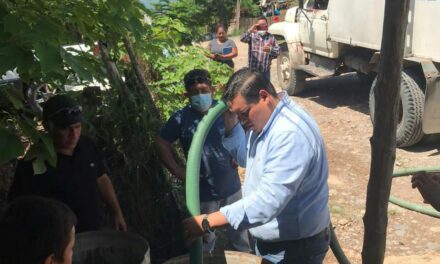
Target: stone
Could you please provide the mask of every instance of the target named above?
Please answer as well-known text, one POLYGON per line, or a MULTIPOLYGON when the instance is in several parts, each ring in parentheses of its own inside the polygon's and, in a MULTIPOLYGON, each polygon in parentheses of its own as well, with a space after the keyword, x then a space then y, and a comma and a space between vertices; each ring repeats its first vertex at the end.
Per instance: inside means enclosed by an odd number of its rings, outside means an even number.
POLYGON ((438 227, 432 227, 428 230, 434 233, 440 233, 440 226, 438 227))
POLYGON ((427 246, 428 249, 431 250, 436 251, 440 251, 440 244, 436 243, 428 243, 427 246))
POLYGON ((339 225, 343 226, 348 224, 350 222, 346 219, 343 218, 339 220, 338 223, 339 225))

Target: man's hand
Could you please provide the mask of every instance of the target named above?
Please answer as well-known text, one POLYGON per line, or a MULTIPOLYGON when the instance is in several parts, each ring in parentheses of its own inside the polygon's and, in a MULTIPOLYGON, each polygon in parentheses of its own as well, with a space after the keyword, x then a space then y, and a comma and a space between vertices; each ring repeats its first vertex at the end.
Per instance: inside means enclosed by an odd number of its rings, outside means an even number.
POLYGON ((218 54, 210 53, 212 54, 208 54, 207 57, 214 60, 216 59, 220 59, 222 57, 220 56, 222 55, 218 54))
POLYGON ((203 215, 187 218, 183 221, 184 231, 186 243, 188 246, 190 245, 196 240, 204 234, 204 232, 202 226, 203 215))
POLYGON ((259 24, 257 23, 253 25, 248 29, 248 32, 256 32, 258 29, 259 24))
POLYGON ((105 173, 97 179, 98 188, 104 201, 112 210, 113 215, 114 219, 114 228, 117 230, 127 231, 127 227, 124 219, 123 214, 118 201, 114 190, 113 185, 110 179, 106 173, 105 173))
POLYGON ((415 174, 412 178, 412 187, 418 189, 423 198, 425 203, 430 203, 436 210, 440 211, 440 173, 432 173, 422 172, 415 174))
POLYGON ((237 125, 238 121, 238 118, 237 114, 230 112, 232 111, 226 110, 223 114, 224 123, 225 127, 225 136, 229 136, 231 133, 233 128, 237 125))
POLYGON ((123 213, 119 213, 114 215, 114 229, 120 231, 127 231, 127 226, 124 218, 122 214, 123 213))
POLYGON ((270 52, 271 49, 270 46, 263 46, 263 52, 270 52))

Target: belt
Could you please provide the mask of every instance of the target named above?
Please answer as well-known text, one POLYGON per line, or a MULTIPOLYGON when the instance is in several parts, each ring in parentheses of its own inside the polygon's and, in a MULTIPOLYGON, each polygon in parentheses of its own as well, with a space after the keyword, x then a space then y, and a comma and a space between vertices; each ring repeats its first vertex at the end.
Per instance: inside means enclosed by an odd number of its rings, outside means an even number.
POLYGON ((274 245, 280 243, 286 243, 293 242, 291 243, 303 242, 305 241, 319 239, 327 236, 329 233, 330 232, 328 227, 327 227, 323 229, 323 230, 312 236, 295 240, 291 240, 277 241, 274 242, 257 239, 257 243, 264 243, 274 245))

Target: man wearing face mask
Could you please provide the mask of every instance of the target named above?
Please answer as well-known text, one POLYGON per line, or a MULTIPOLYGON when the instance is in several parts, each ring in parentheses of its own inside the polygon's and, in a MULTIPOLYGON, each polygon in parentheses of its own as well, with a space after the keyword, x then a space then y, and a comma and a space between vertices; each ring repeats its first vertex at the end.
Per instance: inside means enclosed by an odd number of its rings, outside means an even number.
POLYGON ((253 25, 241 36, 240 40, 245 43, 248 43, 249 47, 248 54, 248 67, 253 71, 263 73, 266 79, 270 81, 270 73, 271 63, 272 59, 276 58, 280 53, 280 48, 276 41, 275 37, 268 32, 268 25, 267 20, 264 16, 258 19, 257 23, 253 25))
MULTIPOLYGON (((191 142, 198 124, 211 107, 217 103, 213 98, 213 89, 211 85, 211 79, 208 71, 200 69, 196 69, 187 73, 184 78, 185 91, 185 97, 189 99, 190 104, 175 112, 162 128, 157 139, 157 143, 162 162, 169 171, 176 177, 181 180, 185 180, 185 167, 179 166, 173 155, 173 142, 179 140, 185 155, 187 157, 191 142)), ((217 211, 221 207, 230 204, 241 199, 241 184, 235 163, 232 157, 222 144, 222 138, 224 137, 225 129, 223 118, 219 118, 213 125, 206 139, 202 154, 200 176, 200 208, 202 213, 206 214, 217 211)), ((237 231, 230 227, 226 232, 231 247, 237 251, 250 252, 250 249, 247 231, 237 231)), ((204 250, 212 252, 215 245, 215 235, 212 231, 204 236, 204 250)))

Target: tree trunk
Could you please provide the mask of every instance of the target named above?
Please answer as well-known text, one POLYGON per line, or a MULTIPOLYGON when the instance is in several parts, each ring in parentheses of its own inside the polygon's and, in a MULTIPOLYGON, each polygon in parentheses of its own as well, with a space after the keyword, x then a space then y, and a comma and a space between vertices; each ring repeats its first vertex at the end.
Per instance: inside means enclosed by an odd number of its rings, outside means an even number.
POLYGON ((371 139, 371 149, 372 153, 370 175, 367 192, 366 212, 363 219, 365 232, 362 254, 363 263, 383 263, 386 245, 387 217, 388 201, 391 187, 393 167, 395 160, 397 117, 399 102, 399 94, 404 46, 404 41, 408 19, 409 0, 386 0, 385 9, 383 33, 381 49, 381 59, 379 67, 378 80, 375 87, 375 110, 373 135, 371 139))
POLYGON ((233 32, 239 30, 240 23, 241 1, 239 0, 236 1, 236 6, 234 10, 234 19, 231 21, 230 26, 228 30, 229 32, 233 32))
POLYGON ((147 95, 149 106, 150 116, 161 119, 160 118, 160 114, 158 110, 155 106, 152 96, 148 89, 147 85, 146 85, 144 76, 138 62, 134 49, 128 36, 124 36, 123 41, 124 41, 124 45, 128 53, 134 72, 136 76, 137 82, 142 91, 140 92, 148 94, 147 95))
POLYGON ((102 59, 106 68, 108 77, 109 77, 110 84, 117 89, 119 94, 120 98, 124 98, 126 93, 125 91, 126 89, 125 85, 114 61, 111 60, 108 47, 107 46, 107 45, 103 43, 105 42, 99 41, 99 47, 102 59))
POLYGON ((240 22, 241 6, 241 1, 239 0, 237 0, 236 7, 236 12, 235 17, 236 25, 235 23, 236 30, 239 30, 240 26, 240 22))

